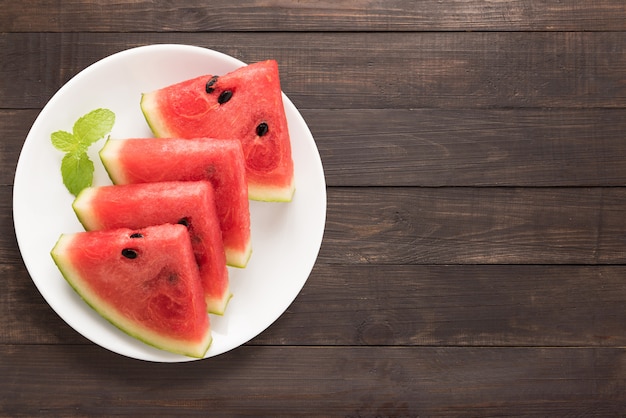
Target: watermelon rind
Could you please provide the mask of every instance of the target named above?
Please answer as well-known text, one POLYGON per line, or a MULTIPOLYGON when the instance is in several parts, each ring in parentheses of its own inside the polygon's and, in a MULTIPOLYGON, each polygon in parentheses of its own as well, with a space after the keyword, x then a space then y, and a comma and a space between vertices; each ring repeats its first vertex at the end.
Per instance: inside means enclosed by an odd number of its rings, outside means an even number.
POLYGON ((223 316, 226 310, 227 306, 233 295, 231 292, 226 292, 221 299, 217 300, 212 300, 206 299, 207 305, 207 312, 213 314, 220 316, 223 316))
POLYGON ((117 163, 120 150, 123 145, 124 144, 120 141, 113 140, 109 137, 99 152, 99 156, 109 177, 113 184, 127 184, 128 181, 121 168, 117 163))
POLYGON ((149 127, 155 136, 160 137, 168 137, 172 136, 163 122, 164 119, 160 116, 158 109, 157 103, 154 99, 158 92, 154 92, 142 93, 140 103, 140 108, 149 127))
POLYGON ((95 189, 92 187, 87 187, 80 192, 72 203, 72 208, 77 218, 85 230, 98 230, 103 227, 98 223, 93 215, 88 210, 89 207, 88 202, 92 199, 95 189))
POLYGON ((282 188, 270 187, 266 187, 259 185, 255 185, 249 184, 248 191, 250 201, 251 200, 267 202, 292 202, 295 191, 295 181, 292 177, 292 181, 289 186, 282 188))
POLYGON ((233 251, 225 248, 226 257, 229 266, 237 268, 246 268, 247 265, 251 257, 252 251, 251 241, 248 241, 246 248, 242 251, 233 251))
POLYGON ((118 312, 86 286, 80 274, 76 271, 71 262, 66 256, 67 250, 71 245, 76 233, 61 234, 50 253, 54 262, 64 278, 85 303, 111 324, 128 335, 152 347, 173 353, 195 358, 204 358, 212 342, 212 332, 207 332, 204 339, 197 343, 191 343, 162 336, 134 322, 130 321, 118 312))

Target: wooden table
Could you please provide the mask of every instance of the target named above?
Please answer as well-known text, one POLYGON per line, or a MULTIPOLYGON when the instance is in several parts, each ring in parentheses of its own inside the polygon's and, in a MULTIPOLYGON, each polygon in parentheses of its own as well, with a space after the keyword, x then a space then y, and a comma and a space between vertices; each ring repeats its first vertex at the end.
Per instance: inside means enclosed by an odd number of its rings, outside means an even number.
POLYGON ((626 414, 626 4, 621 0, 506 0, 340 1, 334 2, 244 1, 119 2, 22 0, 0 1, 0 271, 4 286, 0 296, 0 416, 103 416, 120 415, 299 416, 411 416, 456 415, 614 416, 626 414), (95 61, 126 48, 155 43, 183 43, 215 49, 250 63, 272 57, 280 63, 283 89, 302 113, 315 138, 325 169, 328 199, 326 230, 317 263, 298 298, 270 328, 243 346, 211 359, 181 364, 163 364, 133 360, 108 351, 88 341, 63 322, 46 303, 31 280, 17 246, 12 217, 12 187, 18 155, 33 121, 51 96, 73 76, 95 61))

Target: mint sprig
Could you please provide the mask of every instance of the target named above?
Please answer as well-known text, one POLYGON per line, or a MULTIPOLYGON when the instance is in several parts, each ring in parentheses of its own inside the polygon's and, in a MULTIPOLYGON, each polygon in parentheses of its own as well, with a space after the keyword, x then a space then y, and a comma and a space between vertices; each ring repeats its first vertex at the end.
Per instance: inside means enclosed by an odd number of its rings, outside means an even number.
POLYGON ((64 184, 70 193, 76 196, 81 190, 92 185, 94 169, 94 165, 87 154, 89 146, 103 137, 111 131, 115 121, 115 115, 111 110, 101 108, 92 111, 81 117, 75 123, 71 133, 62 130, 51 133, 51 140, 54 147, 66 153, 61 163, 61 172, 64 184))

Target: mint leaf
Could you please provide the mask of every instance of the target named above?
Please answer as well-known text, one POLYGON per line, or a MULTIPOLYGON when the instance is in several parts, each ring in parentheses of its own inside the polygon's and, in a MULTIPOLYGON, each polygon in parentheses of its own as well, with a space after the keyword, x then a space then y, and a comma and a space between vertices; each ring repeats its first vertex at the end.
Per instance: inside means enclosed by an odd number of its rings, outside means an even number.
POLYGON ((116 115, 110 110, 101 108, 90 112, 80 118, 75 122, 72 133, 59 130, 51 134, 51 140, 54 147, 66 153, 61 163, 61 172, 64 184, 70 193, 76 196, 83 189, 92 185, 93 180, 94 166, 87 153, 89 146, 103 137, 112 130, 116 115))
POLYGON ((90 112, 77 120, 73 127, 73 135, 77 143, 86 148, 106 135, 112 128, 115 121, 115 114, 111 111, 107 109, 97 109, 90 112))
POLYGON ((83 189, 92 185, 94 169, 94 164, 89 158, 86 152, 81 152, 79 153, 67 153, 62 160, 61 169, 63 181, 67 189, 75 196, 83 189))
POLYGON ((53 133, 52 132, 51 137, 52 143, 54 147, 61 151, 68 152, 73 152, 77 150, 77 145, 72 134, 68 132, 64 131, 57 131, 53 133))

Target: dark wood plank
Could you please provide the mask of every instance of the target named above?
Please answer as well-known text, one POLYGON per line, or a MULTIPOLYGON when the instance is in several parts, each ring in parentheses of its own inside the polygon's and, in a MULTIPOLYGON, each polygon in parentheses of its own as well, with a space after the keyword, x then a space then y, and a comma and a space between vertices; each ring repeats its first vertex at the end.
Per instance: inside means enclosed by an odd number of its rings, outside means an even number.
POLYGON ((350 264, 610 264, 626 262, 626 242, 623 231, 624 219, 626 215, 626 188, 541 188, 537 189, 517 188, 330 188, 328 192, 328 213, 324 240, 319 257, 325 263, 350 264))
POLYGON ((22 263, 15 262, 10 264, 0 263, 0 275, 4 282, 4 291, 0 293, 0 313, 6 315, 0 325, 0 345, 9 344, 89 344, 90 342, 81 336, 66 324, 45 301, 32 281, 25 267, 22 263))
POLYGON ((283 89, 300 109, 340 109, 487 108, 491 107, 524 108, 538 107, 543 108, 626 108, 626 85, 621 77, 626 71, 626 44, 621 33, 569 33, 514 33, 506 32, 484 33, 217 33, 210 36, 187 33, 104 34, 88 33, 60 34, 50 33, 0 34, 0 76, 3 81, 0 88, 4 108, 41 108, 62 84, 88 65, 112 53, 138 45, 167 42, 199 45, 227 53, 248 62, 275 57, 280 63, 283 89))
MULTIPOLYGON (((626 143, 623 139, 626 131, 626 118, 622 109, 458 109, 336 110, 304 109, 302 113, 313 134, 321 154, 328 186, 542 186, 621 186, 626 184, 626 143)), ((0 184, 12 184, 19 152, 30 127, 37 115, 38 110, 0 110, 0 137, 5 138, 0 144, 0 184)))
MULTIPOLYGON (((622 347, 626 345, 623 327, 626 320, 622 302, 626 299, 625 266, 514 266, 506 265, 388 266, 366 265, 349 266, 318 263, 300 294, 286 312, 269 328, 251 341, 248 345, 403 346, 571 346, 622 347)), ((44 301, 22 265, 0 263, 0 276, 4 281, 4 289, 0 297, 0 344, 92 344, 64 323, 44 301)))
POLYGON ((288 310, 273 326, 253 340, 251 344, 324 345, 408 346, 608 346, 624 347, 626 340, 623 330, 626 317, 623 306, 626 295, 625 266, 513 266, 509 265, 383 266, 368 265, 344 266, 318 263, 302 292, 288 310))
MULTIPOLYGON (((623 221, 626 209, 626 188, 543 188, 535 189, 513 188, 329 188, 328 193, 328 209, 325 235, 319 258, 323 263, 344 264, 595 264, 621 264, 626 262, 626 241, 623 234, 623 221)), ((9 202, 5 200, 0 203, 5 209, 0 216, 3 235, 0 239, 3 261, 19 260, 15 240, 9 202)), ((3 187, 4 193, 11 188, 3 187)))
POLYGON ((12 211, 13 213, 12 198, 12 192, 13 188, 10 186, 0 186, 0 263, 12 263, 21 264, 21 259, 14 229, 12 211))
MULTIPOLYGON (((623 221, 626 209, 626 188, 540 188, 536 189, 514 188, 329 188, 328 193, 328 209, 325 235, 319 258, 323 263, 344 264, 601 264, 621 264, 626 262, 626 241, 623 234, 623 221)), ((19 260, 13 230, 10 202, 5 200, 0 203, 5 209, 0 216, 3 235, 0 239, 3 261, 19 260)), ((4 193, 11 189, 3 186, 4 193)))
MULTIPOLYGON (((0 112, 0 138, 3 138, 0 142, 0 186, 12 185, 21 149, 30 129, 40 110, 10 110, 2 109, 0 112)), ((1 192, 3 201, 8 201, 10 198, 8 193, 1 192)))
POLYGON ((620 186, 626 184, 626 143, 623 136, 626 131, 626 118, 623 109, 540 109, 513 109, 451 110, 445 109, 381 110, 304 110, 303 114, 309 125, 318 145, 324 166, 327 184, 331 186, 523 186, 620 186))
POLYGON ((0 388, 0 414, 7 416, 53 415, 110 416, 125 414, 144 415, 216 414, 227 416, 409 416, 475 415, 556 416, 577 415, 618 416, 623 414, 626 400, 626 380, 622 366, 626 361, 626 351, 622 348, 567 348, 413 348, 399 347, 337 348, 315 347, 244 347, 210 360, 183 364, 157 364, 130 360, 90 346, 10 346, 0 346, 0 370, 4 383, 0 388))
POLYGON ((5 2, 0 19, 0 32, 145 32, 263 31, 464 31, 468 30, 545 31, 563 30, 605 31, 626 30, 626 12, 620 0, 596 0, 592 2, 581 2, 574 0, 563 0, 558 2, 493 0, 488 2, 476 0, 425 0, 417 2, 406 0, 383 1, 294 2, 258 0, 234 3, 222 0, 213 1, 209 4, 200 0, 187 0, 174 3, 141 1, 123 2, 110 6, 94 0, 59 0, 55 1, 30 0, 19 2, 5 2))

